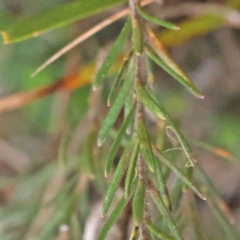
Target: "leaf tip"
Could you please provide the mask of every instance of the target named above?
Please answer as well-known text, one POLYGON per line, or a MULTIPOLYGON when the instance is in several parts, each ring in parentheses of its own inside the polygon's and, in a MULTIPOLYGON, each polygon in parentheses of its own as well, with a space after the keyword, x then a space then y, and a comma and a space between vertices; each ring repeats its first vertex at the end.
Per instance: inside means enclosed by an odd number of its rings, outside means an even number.
POLYGON ((158 116, 161 120, 165 121, 166 119, 166 117, 162 114, 158 114, 158 116))
POLYGON ((46 62, 39 66, 31 75, 32 79, 34 77, 45 68, 51 63, 47 63, 49 62, 47 60, 46 62))
POLYGON ((37 70, 36 70, 29 76, 32 78, 36 76, 39 71, 37 70))
POLYGON ((97 142, 98 147, 101 147, 103 143, 104 142, 100 139, 98 139, 97 142))
POLYGON ((181 29, 179 26, 174 26, 173 30, 177 30, 177 31, 181 29))
POLYGON ((201 199, 205 201, 207 200, 207 199, 203 194, 201 198, 201 199))
POLYGON ((155 169, 152 165, 149 169, 150 171, 154 173, 155 171, 155 169))
POLYGON ((0 32, 1 36, 2 34, 3 42, 5 45, 9 43, 10 42, 8 36, 6 32, 2 31, 0 32))
POLYGON ((195 90, 191 89, 192 90, 194 91, 192 92, 196 97, 200 99, 204 99, 206 97, 203 95, 196 89, 195 90))
POLYGON ((102 207, 101 217, 104 218, 106 215, 108 211, 109 207, 108 205, 107 207, 105 200, 104 201, 102 207))
POLYGON ((207 200, 206 195, 205 197, 202 193, 198 192, 198 194, 197 194, 199 198, 203 200, 204 201, 206 201, 207 200))

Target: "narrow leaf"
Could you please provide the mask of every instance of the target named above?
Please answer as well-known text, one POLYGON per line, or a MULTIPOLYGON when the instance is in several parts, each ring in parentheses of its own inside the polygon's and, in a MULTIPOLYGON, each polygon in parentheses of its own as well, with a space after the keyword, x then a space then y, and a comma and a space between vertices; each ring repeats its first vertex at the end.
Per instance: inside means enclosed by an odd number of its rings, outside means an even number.
POLYGON ((139 81, 138 83, 137 81, 136 86, 136 92, 139 99, 143 104, 145 106, 151 110, 155 115, 164 120, 166 119, 164 115, 164 114, 159 106, 149 94, 146 90, 139 81))
MULTIPOLYGON (((132 105, 136 98, 135 94, 133 93, 131 93, 126 97, 124 105, 124 118, 126 118, 128 114, 131 109, 132 105)), ((126 131, 127 134, 130 135, 133 133, 134 127, 134 123, 135 119, 133 117, 130 122, 126 131)))
POLYGON ((108 106, 111 106, 113 103, 117 95, 118 89, 119 91, 119 86, 122 79, 124 73, 129 63, 130 58, 131 60, 132 52, 130 52, 130 53, 126 58, 125 56, 124 61, 118 73, 116 79, 115 77, 114 83, 108 97, 108 106))
POLYGON ((71 138, 72 131, 70 131, 69 126, 66 131, 63 135, 60 141, 60 143, 58 149, 58 161, 59 165, 61 165, 66 166, 67 158, 67 147, 69 142, 70 136, 71 138))
POLYGON ((165 180, 164 180, 162 171, 160 163, 156 157, 155 158, 155 163, 156 175, 157 181, 161 195, 162 195, 163 201, 165 205, 169 210, 170 212, 172 209, 171 203, 168 190, 166 184, 165 180))
POLYGON ((152 197, 153 200, 159 210, 163 216, 165 221, 167 222, 170 230, 172 234, 176 240, 183 240, 183 239, 170 213, 163 202, 159 193, 156 189, 151 181, 149 181, 150 189, 152 197))
POLYGON ((190 219, 193 229, 194 236, 194 240, 200 240, 204 239, 203 236, 201 229, 201 225, 197 215, 196 200, 193 195, 193 193, 188 190, 187 190, 188 204, 189 205, 190 219))
POLYGON ((175 180, 174 178, 173 186, 171 190, 171 195, 173 211, 175 211, 179 208, 179 204, 181 199, 183 195, 183 190, 184 186, 182 185, 184 185, 182 181, 179 177, 176 176, 175 180))
POLYGON ((194 166, 195 159, 194 161, 193 156, 193 154, 190 147, 188 143, 185 139, 182 133, 181 132, 176 126, 173 122, 171 122, 171 126, 167 126, 167 129, 171 129, 175 134, 181 145, 189 161, 186 165, 187 167, 189 166, 191 166, 189 167, 194 166))
POLYGON ((101 127, 98 138, 98 146, 101 146, 105 140, 110 130, 117 118, 120 112, 126 98, 126 97, 131 89, 133 84, 132 74, 129 74, 129 75, 124 82, 123 85, 120 90, 113 105, 111 107, 108 113, 108 114, 104 120, 101 127))
POLYGON ((162 60, 151 50, 148 47, 147 52, 148 56, 164 70, 170 75, 178 81, 184 86, 193 94, 197 97, 202 98, 204 98, 192 82, 190 82, 184 78, 171 68, 162 60))
POLYGON ((139 143, 137 142, 134 147, 131 157, 125 180, 124 195, 126 199, 130 196, 130 192, 132 183, 134 178, 135 172, 135 168, 139 151, 139 143))
POLYGON ((117 133, 117 135, 111 147, 106 161, 105 170, 105 176, 107 176, 111 168, 114 158, 116 155, 121 143, 121 141, 133 116, 133 114, 135 110, 136 103, 134 101, 134 103, 132 106, 130 111, 124 120, 120 128, 117 133))
POLYGON ((81 239, 82 234, 82 230, 80 225, 79 223, 78 214, 76 213, 74 214, 73 215, 71 219, 70 229, 72 229, 72 235, 73 239, 81 239))
POLYGON ((198 195, 202 200, 206 200, 206 197, 204 196, 200 192, 193 184, 185 175, 181 170, 172 163, 171 162, 171 161, 166 158, 156 146, 152 145, 152 148, 155 155, 166 165, 179 177, 182 181, 198 195))
POLYGON ((176 135, 186 155, 188 159, 188 161, 186 165, 187 167, 190 166, 194 166, 195 159, 193 158, 193 154, 189 145, 185 138, 179 129, 172 120, 171 118, 165 109, 156 98, 154 95, 154 94, 150 88, 146 88, 146 89, 148 93, 152 98, 153 102, 154 100, 153 104, 157 105, 163 115, 166 120, 167 124, 171 126, 166 127, 172 129, 176 135))
MULTIPOLYGON (((146 37, 149 44, 154 51, 163 62, 171 69, 179 75, 187 82, 188 82, 193 85, 192 81, 189 78, 180 67, 174 61, 169 55, 167 51, 164 47, 164 46, 156 36, 153 31, 149 28, 145 28, 145 37, 146 37)), ((197 97, 203 98, 205 98, 201 95, 200 95, 197 97)))
POLYGON ((165 240, 173 240, 176 239, 172 237, 161 231, 155 226, 153 224, 150 219, 146 219, 145 222, 146 225, 150 232, 157 236, 158 237, 165 240))
MULTIPOLYGON (((207 15, 198 16, 184 20, 180 23, 179 24, 181 31, 172 31, 168 30, 162 31, 161 32, 157 34, 157 36, 161 41, 165 47, 175 47, 183 44, 183 43, 195 38, 200 38, 198 37, 203 36, 227 24, 228 20, 227 21, 222 17, 227 16, 229 15, 227 14, 222 14, 222 16, 218 16, 215 14, 205 14, 207 15)), ((205 7, 208 8, 208 6, 204 4, 205 7)), ((198 12, 202 12, 201 10, 198 12)), ((230 23, 229 26, 231 25, 230 23)))
POLYGON ((134 142, 134 138, 132 137, 128 145, 125 149, 117 166, 114 174, 110 184, 107 191, 106 196, 103 202, 102 211, 102 215, 104 216, 107 212, 111 204, 116 191, 128 166, 128 165, 131 155, 134 142))
POLYGON ((124 105, 124 118, 126 118, 131 108, 135 97, 134 98, 134 94, 129 94, 126 99, 124 105))
POLYGON ((112 212, 108 219, 101 230, 98 236, 97 240, 104 240, 106 238, 107 234, 108 233, 110 229, 116 221, 123 211, 125 206, 126 206, 129 200, 130 199, 125 199, 123 196, 115 208, 112 212))
POLYGON ((91 128, 85 143, 84 146, 83 152, 85 160, 85 162, 87 169, 90 174, 90 177, 94 177, 96 173, 96 161, 95 163, 96 158, 95 158, 93 149, 94 149, 96 143, 97 131, 96 126, 92 126, 92 128, 91 128))
POLYGON ((143 48, 142 33, 138 20, 133 17, 132 24, 133 24, 132 29, 132 36, 133 48, 134 54, 136 54, 137 55, 142 53, 143 52, 143 48))
POLYGON ((145 161, 150 171, 154 172, 155 171, 154 156, 152 150, 151 144, 151 140, 146 128, 145 123, 144 115, 142 113, 141 115, 139 114, 137 118, 137 130, 140 146, 141 151, 143 155, 145 161))
POLYGON ((95 14, 108 8, 112 6, 122 2, 121 0, 104 0, 100 1, 96 0, 90 0, 86 1, 75 1, 62 4, 50 10, 41 13, 34 16, 23 19, 17 22, 4 32, 1 32, 4 40, 5 44, 16 42, 37 36, 46 31, 58 28, 67 25, 76 21, 95 14))
POLYGON ((142 17, 148 21, 159 25, 166 28, 173 30, 179 30, 181 29, 177 26, 169 22, 156 18, 155 17, 148 14, 142 9, 144 8, 138 7, 137 8, 137 9, 139 13, 142 17))
POLYGON ((134 195, 133 202, 133 214, 134 224, 138 226, 140 226, 142 222, 143 216, 144 203, 145 193, 145 187, 143 182, 139 180, 138 183, 138 185, 134 195))
POLYGON ((118 37, 112 46, 108 54, 98 72, 97 72, 94 84, 94 87, 100 86, 101 85, 109 70, 113 64, 117 57, 120 53, 128 37, 131 30, 131 23, 130 19, 128 19, 118 37))

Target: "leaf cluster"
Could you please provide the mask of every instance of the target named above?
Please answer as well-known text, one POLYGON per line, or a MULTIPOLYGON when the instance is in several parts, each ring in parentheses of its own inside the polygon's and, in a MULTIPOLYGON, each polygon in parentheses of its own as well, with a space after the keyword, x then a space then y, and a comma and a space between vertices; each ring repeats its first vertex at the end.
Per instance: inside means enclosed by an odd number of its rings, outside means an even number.
MULTIPOLYGON (((155 24, 163 28, 167 28, 170 36, 176 31, 181 33, 181 27, 147 13, 142 6, 152 2, 129 0, 129 7, 119 15, 128 17, 121 31, 97 70, 90 95, 96 101, 89 101, 88 112, 79 127, 83 136, 83 143, 79 144, 76 156, 70 158, 67 153, 71 137, 63 135, 59 150, 59 161, 44 168, 37 175, 42 174, 49 186, 42 191, 43 198, 34 205, 29 218, 19 224, 24 227, 32 221, 30 227, 24 232, 19 234, 29 239, 36 234, 39 239, 49 239, 56 235, 56 229, 62 225, 67 225, 70 229, 67 236, 72 239, 81 239, 90 213, 90 205, 88 201, 92 182, 95 182, 95 191, 103 192, 107 189, 102 205, 102 216, 109 214, 96 239, 104 240, 112 227, 129 207, 131 220, 127 224, 130 229, 129 239, 156 239, 183 240, 184 227, 191 222, 193 226, 193 234, 196 240, 201 239, 203 235, 196 214, 196 199, 192 193, 196 194, 201 200, 206 200, 227 237, 234 240, 239 238, 239 234, 228 221, 229 217, 221 206, 225 204, 218 191, 204 171, 196 162, 193 152, 188 141, 179 127, 155 94, 148 76, 151 74, 147 64, 157 65, 195 96, 201 99, 205 98, 187 75, 168 54, 164 46, 167 41, 166 32, 162 32, 162 39, 150 29, 149 24, 155 24), (101 89, 115 64, 117 70, 107 98, 108 111, 103 121, 98 118, 101 111, 101 89), (170 143, 179 145, 182 152, 179 157, 164 152, 164 145, 158 144, 158 140, 165 137, 165 133, 170 136, 170 143), (154 125, 161 123, 163 127, 159 129, 157 140, 152 137, 148 124, 151 115, 154 125), (180 201, 184 196, 186 192, 190 215, 185 216, 180 210, 180 201), (50 209, 45 217, 48 222, 38 230, 34 223, 39 222, 46 206, 50 209), (169 187, 167 183, 172 176, 176 182, 175 187, 169 187), (116 131, 115 123, 120 120, 120 126, 116 131), (47 198, 48 191, 53 191, 51 198, 47 198), (107 185, 104 176, 111 180, 107 185), (121 54, 125 56, 116 64, 121 54), (51 182, 55 187, 56 181, 58 186, 54 191, 51 182), (152 209, 156 210, 154 215, 152 209)), ((5 44, 24 40, 50 30, 67 25, 73 22, 95 14, 124 1, 110 0, 99 1, 95 0, 83 1, 79 0, 63 4, 51 10, 29 18, 21 20, 8 29, 1 32, 5 44)), ((61 80, 60 84, 50 86, 51 92, 61 89, 72 89, 74 84, 68 80, 61 80)), ((213 20, 212 24, 222 24, 226 19, 218 15, 218 21, 213 20)), ((45 89, 34 93, 38 96, 46 94, 45 89)), ((37 187, 44 184, 35 178, 37 187)), ((3 210, 0 214, 0 220, 6 215, 3 210)), ((61 230, 57 234, 61 240, 61 230)), ((77 88, 83 83, 77 83, 77 88)), ((204 144, 196 143, 206 148, 204 144)), ((35 189, 30 189, 33 195, 35 189)), ((8 238, 13 239, 15 234, 8 238)), ((89 78, 86 82, 91 83, 89 78)))

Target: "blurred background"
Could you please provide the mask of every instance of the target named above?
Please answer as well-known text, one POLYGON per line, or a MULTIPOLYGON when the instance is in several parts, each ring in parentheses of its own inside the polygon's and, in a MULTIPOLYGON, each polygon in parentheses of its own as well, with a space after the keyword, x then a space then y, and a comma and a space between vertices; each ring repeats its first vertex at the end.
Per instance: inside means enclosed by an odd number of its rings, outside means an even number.
MULTIPOLYGON (((99 204, 106 185, 104 178, 98 183, 91 178, 91 174, 81 175, 79 156, 79 148, 88 133, 83 128, 88 128, 89 110, 93 101, 89 96, 93 96, 90 85, 98 59, 105 55, 125 22, 120 20, 93 36, 64 55, 33 78, 29 77, 39 65, 70 41, 106 17, 123 7, 119 6, 62 28, 48 32, 38 37, 14 44, 4 45, 0 39, 0 202, 0 235, 2 240, 35 239, 41 235, 42 239, 64 239, 64 228, 57 230, 62 217, 51 218, 53 225, 49 224, 49 229, 42 230, 49 213, 55 210, 50 208, 39 217, 43 205, 55 201, 60 210, 69 190, 76 188, 75 179, 81 176, 78 186, 85 193, 78 199, 80 212, 77 216, 83 223, 78 230, 79 237, 68 239, 81 239, 86 229, 87 216, 91 216, 91 209, 99 204), (50 85, 62 79, 68 83, 60 89, 44 92, 40 97, 35 92, 28 103, 13 109, 5 106, 11 106, 11 99, 6 97, 22 92, 20 99, 28 98, 29 91, 50 85), (58 164, 66 138, 70 144, 67 153, 71 161, 67 174, 58 164)), ((192 1, 173 0, 164 2, 164 9, 155 2, 145 9, 156 16, 168 18, 181 26, 183 31, 175 33, 150 25, 168 50, 171 56, 185 71, 205 97, 202 101, 191 95, 180 85, 155 65, 151 66, 154 82, 154 89, 158 98, 165 106, 179 125, 192 146, 197 159, 218 189, 220 194, 232 212, 231 221, 239 230, 240 226, 240 167, 239 163, 240 149, 240 14, 240 0, 199 0, 192 1), (225 21, 219 20, 223 15, 221 7, 212 15, 210 6, 220 6, 216 4, 220 4, 228 10, 225 21)), ((7 29, 14 21, 52 8, 67 1, 61 0, 42 1, 20 0, 1 0, 0 5, 0 30, 7 29)), ((225 239, 221 229, 204 203, 197 201, 198 212, 205 239, 225 239)), ((97 103, 99 121, 105 116, 107 109, 104 91, 109 92, 110 76, 103 92, 102 103, 97 103)), ((103 175, 99 169, 98 175, 103 175)), ((92 151, 96 151, 95 146, 92 151)), ((108 147, 102 151, 107 151, 108 147)))

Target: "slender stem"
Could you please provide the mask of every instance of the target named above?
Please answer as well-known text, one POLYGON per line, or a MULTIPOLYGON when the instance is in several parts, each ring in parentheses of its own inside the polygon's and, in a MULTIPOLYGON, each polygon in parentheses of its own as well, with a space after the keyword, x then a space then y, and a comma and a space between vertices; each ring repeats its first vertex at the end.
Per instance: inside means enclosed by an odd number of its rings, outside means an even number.
MULTIPOLYGON (((139 82, 144 85, 146 84, 146 80, 147 76, 146 71, 145 57, 143 45, 143 38, 142 33, 141 20, 138 14, 137 8, 136 7, 140 5, 141 0, 129 0, 129 4, 131 13, 132 21, 132 35, 133 47, 135 58, 135 87, 138 81, 139 82)), ((148 189, 148 170, 142 154, 139 152, 136 169, 137 169, 139 181, 143 182, 145 189, 148 189)), ((150 217, 149 211, 148 196, 147 193, 144 198, 143 221, 140 227, 140 239, 150 239, 150 234, 147 229, 145 225, 144 220, 150 217)), ((137 132, 137 124, 140 118, 144 120, 145 116, 144 106, 137 97, 137 106, 135 118, 135 131, 137 132)))
MULTIPOLYGON (((141 83, 146 82, 146 77, 145 70, 146 68, 143 53, 142 51, 136 51, 135 53, 134 51, 135 57, 135 82, 140 81, 141 83)), ((139 31, 140 29, 140 33, 141 33, 141 29, 139 24, 139 20, 138 13, 136 7, 136 6, 140 4, 140 0, 129 0, 129 4, 132 18, 133 34, 137 27, 139 31)), ((145 186, 147 184, 147 180, 148 178, 146 166, 142 156, 142 154, 139 154, 137 163, 137 167, 139 180, 143 182, 145 186)), ((135 119, 135 131, 138 120, 138 118, 143 117, 144 117, 144 107, 142 103, 137 98, 137 107, 135 119)), ((141 34, 140 35, 136 36, 140 39, 135 39, 133 38, 133 45, 135 44, 134 40, 135 41, 143 42, 141 34)))

